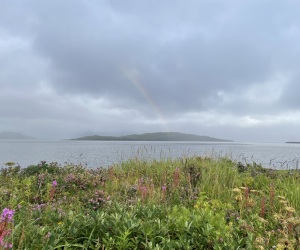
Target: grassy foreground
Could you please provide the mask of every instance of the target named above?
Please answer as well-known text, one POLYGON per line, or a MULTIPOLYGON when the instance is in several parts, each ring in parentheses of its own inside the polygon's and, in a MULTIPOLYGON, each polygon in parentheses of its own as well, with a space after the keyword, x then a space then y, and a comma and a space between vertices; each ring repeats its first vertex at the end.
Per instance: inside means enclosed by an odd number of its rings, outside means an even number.
POLYGON ((178 160, 152 161, 133 160, 105 169, 89 169, 82 166, 60 166, 55 163, 48 164, 44 162, 36 166, 31 166, 23 169, 8 162, 0 171, 0 207, 2 214, 0 225, 0 249, 85 249, 300 249, 299 237, 300 233, 300 171, 296 170, 277 171, 265 169, 258 165, 244 165, 225 158, 216 159, 196 157, 178 160))

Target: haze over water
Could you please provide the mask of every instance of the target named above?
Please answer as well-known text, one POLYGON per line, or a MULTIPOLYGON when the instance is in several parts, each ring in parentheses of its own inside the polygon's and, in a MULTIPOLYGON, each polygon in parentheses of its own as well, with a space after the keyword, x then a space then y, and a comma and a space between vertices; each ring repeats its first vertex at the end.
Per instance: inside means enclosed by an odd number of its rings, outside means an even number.
POLYGON ((106 167, 126 160, 135 158, 146 159, 161 159, 178 158, 190 156, 203 156, 214 157, 227 156, 238 162, 247 163, 255 162, 260 163, 264 166, 278 169, 283 168, 297 168, 299 163, 300 155, 300 144, 268 143, 235 143, 187 142, 147 142, 95 141, 48 141, 26 140, 0 140, 0 163, 2 167, 5 162, 14 162, 18 164, 22 167, 26 167, 30 165, 37 164, 42 161, 51 162, 57 162, 63 165, 67 163, 82 164, 92 168, 99 167, 106 167))

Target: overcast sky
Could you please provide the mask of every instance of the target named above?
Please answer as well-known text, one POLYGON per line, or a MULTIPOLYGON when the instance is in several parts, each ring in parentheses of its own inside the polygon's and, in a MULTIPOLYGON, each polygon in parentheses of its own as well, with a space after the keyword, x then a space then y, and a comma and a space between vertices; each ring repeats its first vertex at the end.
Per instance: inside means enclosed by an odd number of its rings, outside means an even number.
POLYGON ((300 141, 300 1, 292 0, 188 0, 184 1, 174 0, 117 0, 103 1, 89 0, 50 1, 30 0, 0 0, 0 131, 12 131, 25 133, 35 137, 59 139, 95 134, 116 135, 162 131, 177 131, 240 141, 269 142, 300 141))

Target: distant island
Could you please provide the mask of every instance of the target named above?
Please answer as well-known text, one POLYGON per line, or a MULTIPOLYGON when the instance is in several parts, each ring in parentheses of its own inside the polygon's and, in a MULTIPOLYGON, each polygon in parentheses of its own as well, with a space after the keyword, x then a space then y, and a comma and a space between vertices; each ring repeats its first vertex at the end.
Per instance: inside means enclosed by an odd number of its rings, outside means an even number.
POLYGON ((289 141, 291 142, 286 142, 286 143, 299 144, 300 144, 300 142, 294 141, 289 141))
POLYGON ((232 140, 228 140, 215 138, 207 136, 203 136, 192 134, 188 134, 176 132, 158 132, 154 133, 134 134, 122 136, 102 136, 98 135, 79 137, 81 138, 71 139, 74 140, 105 141, 197 141, 218 142, 233 142, 232 140))
POLYGON ((28 140, 35 139, 35 138, 21 133, 13 132, 0 132, 0 140, 28 140))

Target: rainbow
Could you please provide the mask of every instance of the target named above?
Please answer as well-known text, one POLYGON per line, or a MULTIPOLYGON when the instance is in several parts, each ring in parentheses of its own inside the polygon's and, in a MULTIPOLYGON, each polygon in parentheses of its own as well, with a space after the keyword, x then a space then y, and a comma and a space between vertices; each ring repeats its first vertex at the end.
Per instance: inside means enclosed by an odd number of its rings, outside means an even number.
POLYGON ((168 123, 164 117, 163 113, 156 104, 151 96, 147 91, 139 79, 139 72, 135 69, 127 70, 129 69, 124 69, 123 71, 125 75, 128 79, 138 90, 143 96, 147 102, 151 107, 154 112, 157 116, 159 121, 162 125, 164 128, 166 132, 170 131, 168 124, 168 123))

